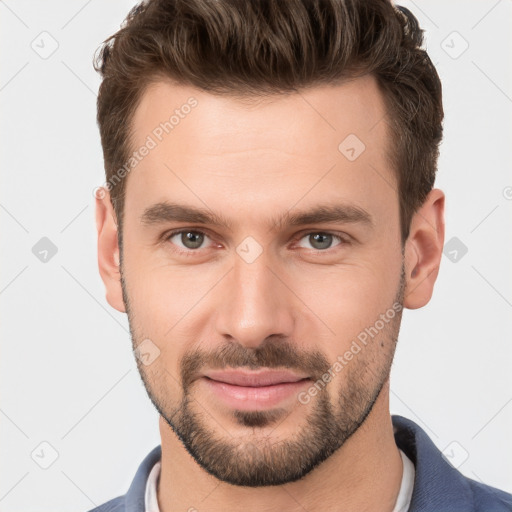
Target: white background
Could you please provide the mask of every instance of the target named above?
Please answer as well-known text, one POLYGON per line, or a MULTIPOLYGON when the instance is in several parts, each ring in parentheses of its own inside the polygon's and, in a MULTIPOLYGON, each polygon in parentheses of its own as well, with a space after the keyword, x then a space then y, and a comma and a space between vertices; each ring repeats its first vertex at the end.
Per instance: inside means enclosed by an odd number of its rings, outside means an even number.
MULTIPOLYGON (((0 200, 0 219, 4 245, 0 254, 1 348, 1 427, 0 510, 12 512, 86 510, 126 492, 140 462, 159 441, 157 415, 143 388, 131 349, 127 319, 108 306, 97 268, 93 189, 104 182, 101 148, 95 119, 98 78, 92 67, 92 55, 101 42, 116 31, 134 1, 0 1, 1 72, 0 76, 2 181, 0 200), (48 237, 59 250, 47 263, 41 262, 31 250, 42 237, 48 237), (41 442, 49 443, 59 456, 48 469, 42 469, 30 455, 43 451, 49 463, 52 449, 41 442), (31 46, 44 46, 47 50, 58 43, 56 51, 44 60, 31 46)), ((411 418, 422 426, 440 449, 446 449, 463 474, 512 493, 512 371, 512 282, 512 207, 511 140, 512 131, 511 0, 420 1, 399 3, 411 9, 426 32, 427 49, 441 76, 444 94, 445 128, 436 186, 446 191, 446 243, 455 236, 469 251, 455 263, 444 255, 433 299, 421 310, 405 311, 392 377, 391 412, 411 418)))

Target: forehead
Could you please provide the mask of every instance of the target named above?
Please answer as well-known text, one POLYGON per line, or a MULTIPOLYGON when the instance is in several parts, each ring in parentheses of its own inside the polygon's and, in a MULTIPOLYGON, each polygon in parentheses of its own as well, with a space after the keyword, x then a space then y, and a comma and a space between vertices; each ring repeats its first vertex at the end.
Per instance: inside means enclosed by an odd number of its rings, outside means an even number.
POLYGON ((286 95, 243 99, 222 95, 216 95, 191 87, 163 81, 152 84, 145 92, 133 116, 131 144, 138 157, 128 176, 126 191, 125 210, 140 213, 150 205, 170 198, 207 208, 220 204, 224 212, 247 207, 248 200, 254 208, 246 214, 253 216, 267 208, 288 210, 300 201, 304 205, 344 198, 359 206, 385 206, 385 201, 397 201, 395 176, 387 161, 388 134, 384 101, 373 77, 365 76, 339 85, 315 87, 286 95))
POLYGON ((285 141, 296 151, 303 147, 304 153, 311 154, 314 146, 323 141, 326 148, 332 149, 332 143, 352 133, 372 145, 385 136, 385 123, 381 123, 386 112, 382 95, 374 78, 370 74, 360 78, 348 80, 340 85, 318 86, 287 94, 240 98, 228 95, 217 95, 189 86, 179 85, 165 80, 151 83, 144 92, 132 120, 132 141, 135 147, 144 143, 144 139, 148 134, 175 140, 181 135, 195 144, 196 149, 204 151, 212 149, 225 151, 251 149, 258 145, 282 150, 281 142, 285 141), (229 135, 237 135, 234 139, 229 135))

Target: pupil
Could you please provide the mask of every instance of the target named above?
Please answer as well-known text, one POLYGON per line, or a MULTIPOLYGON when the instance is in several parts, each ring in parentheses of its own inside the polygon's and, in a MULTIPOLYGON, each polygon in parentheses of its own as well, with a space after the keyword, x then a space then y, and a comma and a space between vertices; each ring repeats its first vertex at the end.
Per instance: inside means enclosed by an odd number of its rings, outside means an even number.
POLYGON ((202 235, 198 233, 192 232, 187 232, 182 234, 182 241, 184 245, 188 248, 192 249, 200 247, 202 242, 202 235))
POLYGON ((332 235, 319 233, 320 234, 316 234, 310 235, 310 240, 314 241, 313 245, 314 247, 316 243, 320 245, 315 248, 320 249, 324 249, 328 248, 331 244, 332 240, 332 235))

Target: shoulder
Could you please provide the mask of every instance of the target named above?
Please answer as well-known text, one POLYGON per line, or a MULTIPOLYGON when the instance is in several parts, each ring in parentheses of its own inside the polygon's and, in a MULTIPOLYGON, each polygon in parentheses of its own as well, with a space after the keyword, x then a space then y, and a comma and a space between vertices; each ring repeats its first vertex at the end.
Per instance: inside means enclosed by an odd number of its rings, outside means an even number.
POLYGON ((469 478, 466 479, 472 491, 475 511, 480 512, 512 512, 512 494, 499 489, 476 481, 469 478))
POLYGON ((124 512, 125 508, 125 501, 124 496, 120 496, 113 499, 87 512, 124 512))
POLYGON ((397 415, 392 415, 396 445, 405 453, 415 466, 415 478, 410 512, 442 511, 500 512, 512 512, 512 494, 472 479, 466 476, 453 466, 421 427, 410 419, 397 415))
POLYGON ((161 444, 152 449, 139 466, 130 486, 126 494, 113 499, 87 512, 125 512, 126 510, 135 511, 145 511, 145 496, 148 478, 155 464, 161 460, 161 444))

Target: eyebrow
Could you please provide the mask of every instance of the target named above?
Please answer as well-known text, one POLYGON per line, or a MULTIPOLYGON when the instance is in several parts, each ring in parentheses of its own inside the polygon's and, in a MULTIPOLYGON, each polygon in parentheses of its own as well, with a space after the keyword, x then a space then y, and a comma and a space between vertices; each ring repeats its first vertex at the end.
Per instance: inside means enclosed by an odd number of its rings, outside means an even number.
MULTIPOLYGON (((349 204, 328 204, 314 207, 308 210, 292 213, 286 212, 269 220, 274 229, 280 229, 284 226, 296 227, 301 225, 327 223, 361 224, 371 228, 375 226, 374 221, 369 212, 355 205, 349 204)), ((157 225, 170 222, 184 222, 216 226, 225 228, 229 230, 233 230, 233 223, 221 214, 217 214, 206 208, 200 208, 164 201, 146 208, 140 218, 141 223, 145 225, 157 225)))

